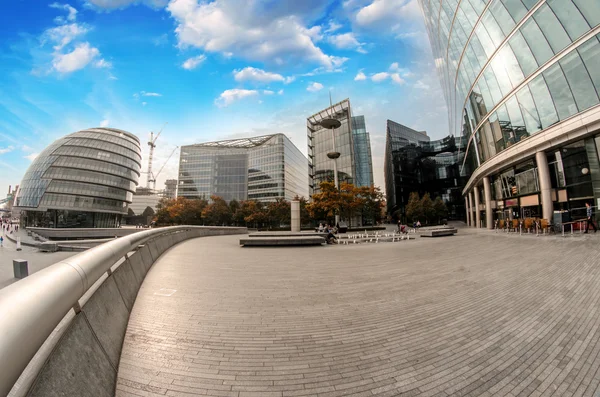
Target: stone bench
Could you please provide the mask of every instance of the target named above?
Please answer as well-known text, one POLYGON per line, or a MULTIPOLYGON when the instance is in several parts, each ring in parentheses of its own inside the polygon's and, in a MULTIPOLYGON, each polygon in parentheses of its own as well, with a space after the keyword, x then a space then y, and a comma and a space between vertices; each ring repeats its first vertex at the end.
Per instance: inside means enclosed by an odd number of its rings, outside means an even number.
POLYGON ((436 237, 447 236, 451 236, 457 233, 457 229, 453 228, 444 228, 442 229, 437 229, 423 230, 418 232, 421 237, 436 237))
POLYGON ((245 247, 250 246, 301 246, 322 245, 326 242, 324 237, 316 236, 277 236, 275 237, 252 237, 240 239, 240 245, 245 247))

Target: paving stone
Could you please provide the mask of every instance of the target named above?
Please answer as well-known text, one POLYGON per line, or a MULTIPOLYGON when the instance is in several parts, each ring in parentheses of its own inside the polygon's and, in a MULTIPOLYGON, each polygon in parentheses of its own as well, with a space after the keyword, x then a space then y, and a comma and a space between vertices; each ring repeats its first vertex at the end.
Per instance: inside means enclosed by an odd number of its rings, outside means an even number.
POLYGON ((597 247, 600 239, 592 235, 579 238, 532 237, 462 229, 454 237, 442 239, 419 239, 401 243, 314 247, 261 248, 242 249, 236 236, 204 237, 183 242, 163 253, 145 279, 132 309, 119 367, 117 397, 155 393, 171 396, 198 395, 247 397, 328 396, 593 396, 600 387, 600 253, 597 247))

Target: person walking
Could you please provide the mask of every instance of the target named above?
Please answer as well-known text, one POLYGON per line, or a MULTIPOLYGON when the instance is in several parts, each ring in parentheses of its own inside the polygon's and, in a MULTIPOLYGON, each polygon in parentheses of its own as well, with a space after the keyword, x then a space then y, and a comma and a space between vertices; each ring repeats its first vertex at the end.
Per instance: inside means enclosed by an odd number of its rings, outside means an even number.
POLYGON ((598 232, 596 226, 593 221, 592 217, 593 213, 590 203, 586 202, 586 217, 587 215, 586 229, 584 233, 588 233, 590 225, 594 228, 594 233, 598 232))
POLYGON ((3 247, 3 243, 4 239, 1 235, 0 237, 0 247, 3 247))

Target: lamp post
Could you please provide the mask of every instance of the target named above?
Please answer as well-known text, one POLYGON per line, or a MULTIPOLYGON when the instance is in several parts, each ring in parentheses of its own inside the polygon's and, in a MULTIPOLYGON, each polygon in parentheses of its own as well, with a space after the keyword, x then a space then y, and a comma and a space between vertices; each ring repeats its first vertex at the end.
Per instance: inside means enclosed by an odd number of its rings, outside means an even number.
MULTIPOLYGON (((337 168, 337 160, 340 156, 340 152, 336 151, 335 138, 335 129, 340 127, 341 123, 338 119, 328 118, 320 121, 320 124, 323 128, 331 130, 332 140, 332 144, 333 146, 332 151, 327 153, 327 157, 333 161, 334 167, 334 181, 336 190, 339 190, 339 182, 337 168)), ((339 214, 335 214, 335 226, 339 225, 339 214)))

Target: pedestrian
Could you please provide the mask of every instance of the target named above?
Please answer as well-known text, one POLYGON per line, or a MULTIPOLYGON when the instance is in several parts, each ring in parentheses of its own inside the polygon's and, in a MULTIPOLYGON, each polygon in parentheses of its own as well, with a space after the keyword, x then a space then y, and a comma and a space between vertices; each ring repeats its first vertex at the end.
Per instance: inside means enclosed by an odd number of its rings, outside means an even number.
POLYGON ((584 233, 588 233, 590 225, 593 227, 595 234, 597 230, 596 226, 593 221, 592 217, 593 213, 592 208, 589 202, 586 202, 586 217, 587 215, 586 229, 584 233))
POLYGON ((421 227, 421 224, 419 220, 417 220, 417 222, 416 227, 419 228, 421 227))
POLYGON ((3 246, 3 242, 4 240, 2 236, 0 236, 0 247, 2 247, 3 246))
POLYGON ((334 230, 329 224, 327 228, 328 234, 326 240, 327 244, 332 244, 335 242, 337 242, 337 240, 334 233, 336 232, 334 230))
POLYGON ((323 233, 324 229, 324 227, 322 223, 320 223, 318 229, 319 233, 323 233))

